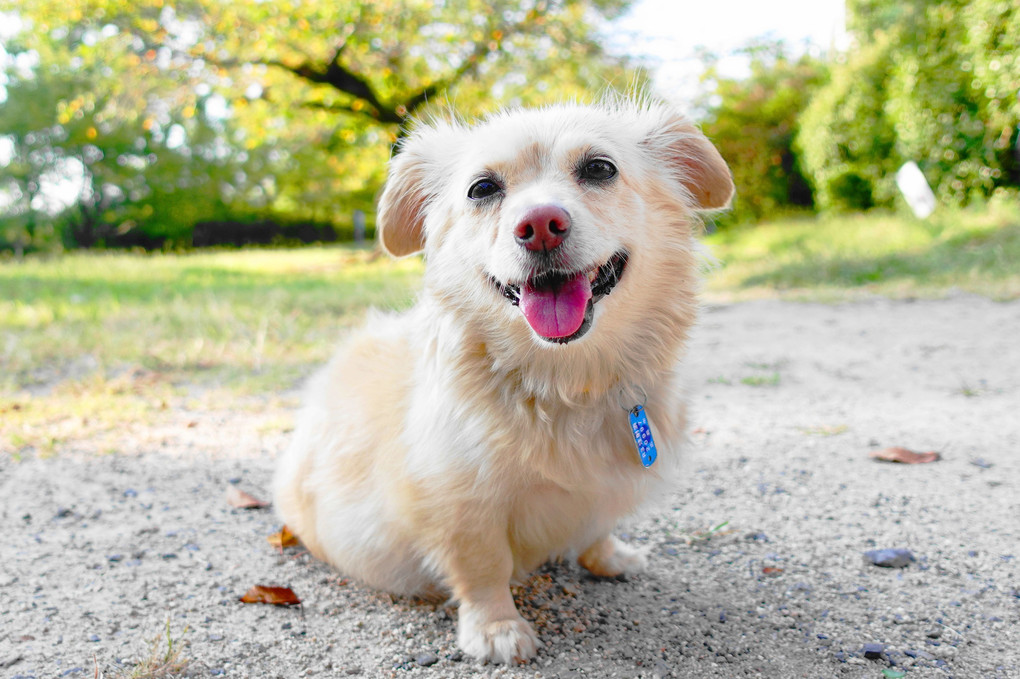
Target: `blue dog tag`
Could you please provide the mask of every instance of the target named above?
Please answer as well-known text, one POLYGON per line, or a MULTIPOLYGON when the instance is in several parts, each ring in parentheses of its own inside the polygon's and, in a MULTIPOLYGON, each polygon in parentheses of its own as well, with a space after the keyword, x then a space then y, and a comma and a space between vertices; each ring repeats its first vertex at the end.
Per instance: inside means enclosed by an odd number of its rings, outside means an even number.
POLYGON ((643 407, 638 405, 628 412, 633 436, 643 467, 650 467, 656 460, 657 452, 651 429, 643 407))

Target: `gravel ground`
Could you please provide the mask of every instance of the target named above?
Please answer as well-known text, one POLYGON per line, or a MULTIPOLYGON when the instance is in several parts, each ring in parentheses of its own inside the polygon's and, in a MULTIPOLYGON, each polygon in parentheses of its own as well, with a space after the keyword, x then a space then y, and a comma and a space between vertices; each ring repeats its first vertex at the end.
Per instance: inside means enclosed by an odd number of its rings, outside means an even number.
POLYGON ((755 301, 707 308, 689 358, 692 431, 687 475, 668 500, 620 529, 624 538, 649 550, 649 572, 620 581, 591 580, 575 564, 550 564, 515 592, 524 615, 535 622, 544 647, 537 659, 520 668, 483 667, 456 651, 454 608, 373 593, 292 548, 282 555, 264 539, 280 527, 271 509, 234 509, 224 499, 229 484, 267 498, 274 455, 287 443, 288 433, 259 425, 285 415, 277 399, 266 399, 265 408, 233 413, 175 412, 166 425, 126 432, 123 451, 103 455, 73 444, 47 459, 0 457, 0 517, 6 532, 0 556, 0 677, 125 677, 167 627, 190 662, 186 675, 265 678, 310 676, 429 677, 898 677, 1020 678, 1020 305, 961 295, 937 301, 872 300, 833 306, 755 301), (304 601, 292 609, 240 604, 237 598, 254 584, 287 585, 304 601), (898 465, 869 460, 868 452, 890 446, 939 451, 943 459, 926 465, 898 465), (904 568, 880 568, 865 561, 864 552, 878 548, 908 548, 917 559, 904 568))

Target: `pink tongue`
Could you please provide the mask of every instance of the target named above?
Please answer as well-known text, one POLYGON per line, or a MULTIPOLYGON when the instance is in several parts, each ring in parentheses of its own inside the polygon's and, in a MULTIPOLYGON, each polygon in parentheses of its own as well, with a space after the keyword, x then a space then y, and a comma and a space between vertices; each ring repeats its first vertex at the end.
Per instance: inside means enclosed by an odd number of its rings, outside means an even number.
POLYGON ((588 302, 592 295, 590 282, 586 274, 581 273, 561 285, 557 290, 535 290, 528 285, 522 286, 519 307, 536 333, 546 338, 561 338, 574 334, 582 325, 588 302))

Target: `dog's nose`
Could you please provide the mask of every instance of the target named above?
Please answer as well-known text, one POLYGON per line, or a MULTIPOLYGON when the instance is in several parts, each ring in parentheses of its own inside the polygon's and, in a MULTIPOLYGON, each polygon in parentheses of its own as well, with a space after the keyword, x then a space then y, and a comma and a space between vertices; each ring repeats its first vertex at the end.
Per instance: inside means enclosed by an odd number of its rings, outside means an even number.
POLYGON ((529 209, 514 230, 514 236, 519 245, 531 251, 550 251, 560 246, 566 238, 569 232, 571 222, 569 214, 562 208, 552 204, 533 207, 529 209))

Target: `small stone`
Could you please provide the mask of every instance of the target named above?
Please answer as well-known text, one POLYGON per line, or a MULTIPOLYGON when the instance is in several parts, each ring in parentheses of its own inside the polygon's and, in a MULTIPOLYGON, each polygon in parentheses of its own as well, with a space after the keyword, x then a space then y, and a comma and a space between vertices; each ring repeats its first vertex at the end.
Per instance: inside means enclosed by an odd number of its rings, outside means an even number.
POLYGON ((215 633, 211 633, 207 637, 209 641, 221 641, 224 639, 224 635, 215 633))
POLYGON ((892 549, 884 549, 870 550, 865 552, 865 556, 868 561, 877 566, 885 568, 903 568, 907 566, 912 562, 917 560, 910 550, 901 548, 894 548, 892 549))
POLYGON ((362 672, 362 668, 358 667, 350 667, 345 670, 345 674, 351 676, 360 675, 362 672))
POLYGON ((23 660, 23 655, 17 655, 0 661, 0 669, 5 669, 11 667, 16 664, 23 660))
POLYGON ((439 662, 439 658, 435 653, 429 652, 418 654, 414 659, 419 666, 428 667, 439 662))
POLYGON ((98 642, 100 641, 100 637, 95 634, 93 634, 88 637, 89 642, 98 642))
POLYGON ((885 648, 884 644, 878 643, 867 643, 863 645, 863 653, 865 658, 870 660, 879 659, 885 648))

